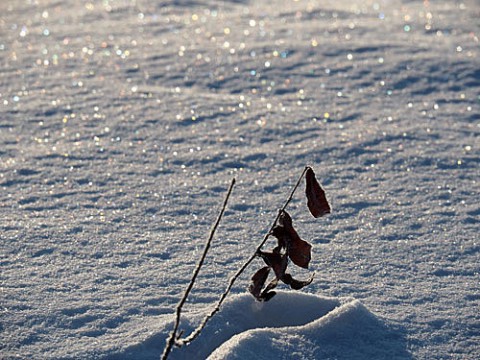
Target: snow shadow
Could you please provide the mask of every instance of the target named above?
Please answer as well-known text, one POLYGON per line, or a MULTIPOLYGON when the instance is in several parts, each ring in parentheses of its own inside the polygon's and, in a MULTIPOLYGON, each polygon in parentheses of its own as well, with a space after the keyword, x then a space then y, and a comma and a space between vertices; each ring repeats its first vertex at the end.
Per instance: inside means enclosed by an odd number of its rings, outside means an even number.
MULTIPOLYGON (((392 328, 374 315, 358 300, 342 300, 306 294, 279 291, 273 299, 264 303, 257 302, 248 294, 236 295, 227 300, 220 312, 214 316, 196 340, 189 345, 181 348, 175 348, 170 355, 171 359, 368 359, 412 359, 406 347, 406 341, 402 330, 392 328)), ((144 359, 158 359, 161 355, 167 334, 172 327, 170 320, 164 327, 160 334, 155 334, 142 344, 127 349, 121 354, 108 358, 123 359, 129 358, 144 359)), ((198 323, 200 317, 195 317, 187 320, 187 315, 181 326, 187 335, 193 328, 192 324, 198 323)))

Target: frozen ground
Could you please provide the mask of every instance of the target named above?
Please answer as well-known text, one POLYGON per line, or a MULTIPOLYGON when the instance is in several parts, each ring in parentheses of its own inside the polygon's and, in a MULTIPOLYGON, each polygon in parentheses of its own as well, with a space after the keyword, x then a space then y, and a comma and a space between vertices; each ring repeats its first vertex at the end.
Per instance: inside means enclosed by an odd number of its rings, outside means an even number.
POLYGON ((256 262, 236 284, 224 309, 192 346, 172 352, 172 359, 212 353, 212 358, 248 358, 253 350, 258 358, 379 359, 477 359, 480 353, 480 201, 480 47, 480 3, 476 0, 454 1, 218 1, 198 0, 154 2, 143 0, 96 1, 2 0, 0 8, 0 359, 154 359, 160 357, 175 305, 185 287, 232 176, 237 177, 237 185, 207 262, 187 305, 183 328, 188 330, 219 296, 228 278, 255 249, 305 164, 312 165, 326 190, 334 213, 316 221, 306 213, 303 197, 297 196, 289 208, 301 236, 315 245, 311 269, 316 271, 316 280, 302 292, 284 292, 262 307, 245 293, 249 277, 260 265, 256 262))

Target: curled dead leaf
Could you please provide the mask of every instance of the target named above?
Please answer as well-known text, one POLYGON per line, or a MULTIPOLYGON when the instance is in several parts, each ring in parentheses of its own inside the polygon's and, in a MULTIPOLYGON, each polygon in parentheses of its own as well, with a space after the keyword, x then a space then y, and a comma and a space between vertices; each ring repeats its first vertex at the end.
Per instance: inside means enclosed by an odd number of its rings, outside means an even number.
POLYGON ((291 275, 287 273, 282 280, 285 283, 295 290, 298 290, 308 285, 313 281, 314 275, 313 275, 308 279, 304 281, 294 279, 291 275))
POLYGON ((276 295, 276 293, 275 291, 271 291, 267 292, 263 291, 261 295, 261 301, 268 301, 276 295))
POLYGON ((251 277, 252 282, 248 289, 249 291, 256 299, 261 300, 261 292, 270 272, 270 267, 267 266, 260 269, 251 277))
POLYGON ((314 172, 312 168, 308 167, 306 173, 306 189, 305 191, 307 199, 307 205, 309 209, 311 214, 316 218, 320 217, 331 212, 330 206, 328 202, 324 191, 320 185, 317 180, 314 172))
POLYGON ((270 291, 275 288, 278 283, 278 279, 276 278, 267 285, 263 291, 261 291, 267 279, 270 272, 270 266, 266 266, 258 270, 252 277, 252 282, 248 289, 251 294, 259 301, 269 301, 272 297, 276 295, 276 291, 270 291))
POLYGON ((282 279, 285 273, 288 264, 288 260, 286 254, 281 254, 274 252, 266 252, 260 251, 259 254, 264 260, 267 265, 271 267, 274 271, 275 275, 277 279, 282 279))
MULTIPOLYGON (((279 223, 280 227, 284 229, 282 233, 284 241, 286 242, 287 254, 294 264, 300 267, 307 269, 309 265, 311 258, 311 250, 312 246, 306 241, 302 240, 294 228, 293 225, 291 216, 285 211, 283 211, 279 219, 279 223)), ((277 233, 281 233, 278 230, 277 233)))
POLYGON ((274 291, 270 291, 273 289, 278 285, 278 278, 277 280, 276 278, 272 280, 262 292, 261 294, 261 298, 263 301, 267 301, 271 299, 272 297, 276 295, 276 292, 274 291))
POLYGON ((283 225, 276 224, 273 228, 271 232, 272 235, 278 240, 278 244, 277 247, 275 247, 273 251, 276 252, 282 252, 280 251, 287 248, 287 242, 289 241, 288 236, 283 225))

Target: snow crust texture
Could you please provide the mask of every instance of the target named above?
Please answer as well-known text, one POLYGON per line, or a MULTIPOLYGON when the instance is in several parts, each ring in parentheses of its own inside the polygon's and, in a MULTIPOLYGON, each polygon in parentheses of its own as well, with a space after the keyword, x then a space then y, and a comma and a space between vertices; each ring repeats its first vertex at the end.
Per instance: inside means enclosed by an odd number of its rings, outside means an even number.
POLYGON ((304 197, 297 194, 287 209, 300 236, 314 246, 309 270, 297 270, 293 276, 304 279, 315 270, 316 276, 304 293, 282 292, 269 303, 257 304, 245 291, 260 259, 234 285, 231 297, 199 338, 188 347, 172 351, 172 358, 186 358, 195 352, 203 358, 326 359, 477 359, 480 353, 480 219, 480 46, 480 5, 477 0, 447 1, 369 0, 230 1, 62 0, 0 1, 0 359, 154 359, 160 356, 173 320, 172 315, 194 267, 232 176, 238 181, 202 272, 187 304, 181 326, 187 335, 221 294, 229 278, 255 250, 305 165, 312 166, 332 206, 332 214, 315 220, 308 213, 304 197))

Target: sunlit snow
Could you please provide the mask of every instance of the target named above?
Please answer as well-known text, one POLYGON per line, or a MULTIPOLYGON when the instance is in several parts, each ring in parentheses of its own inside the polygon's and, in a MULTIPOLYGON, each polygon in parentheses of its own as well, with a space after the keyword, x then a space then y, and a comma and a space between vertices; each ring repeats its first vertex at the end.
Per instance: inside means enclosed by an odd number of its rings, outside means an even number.
POLYGON ((238 181, 195 287, 184 308, 180 328, 187 336, 220 297, 233 273, 254 253, 306 164, 313 167, 332 207, 332 213, 317 220, 309 215, 301 186, 288 208, 300 236, 314 246, 308 271, 292 266, 292 276, 305 280, 315 271, 315 281, 298 292, 279 284, 279 294, 267 303, 259 303, 245 290, 262 260, 256 260, 239 278, 223 306, 193 343, 172 351, 170 359, 478 359, 480 352, 480 247, 479 243, 480 189, 480 6, 478 0, 452 1, 367 0, 180 1, 114 0, 1 0, 0 9, 0 359, 159 359, 173 325, 175 308, 189 280, 232 177, 238 181))

